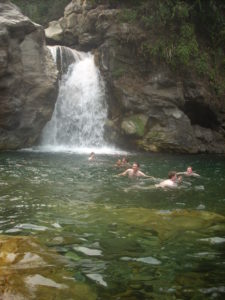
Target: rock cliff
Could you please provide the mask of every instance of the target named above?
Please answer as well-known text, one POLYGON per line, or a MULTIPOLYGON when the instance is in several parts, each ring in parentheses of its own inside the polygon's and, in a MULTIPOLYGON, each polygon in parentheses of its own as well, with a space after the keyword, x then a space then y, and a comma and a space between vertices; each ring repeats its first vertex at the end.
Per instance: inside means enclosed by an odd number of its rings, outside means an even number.
POLYGON ((171 151, 191 153, 205 152, 216 153, 221 153, 225 151, 225 133, 224 129, 225 119, 225 108, 223 102, 217 102, 205 82, 195 78, 191 73, 180 76, 173 74, 166 65, 156 65, 153 61, 147 64, 138 55, 137 47, 145 38, 145 32, 136 25, 119 21, 120 9, 113 9, 106 5, 95 5, 93 1, 73 0, 65 9, 64 17, 57 21, 51 22, 45 32, 47 39, 50 43, 59 43, 85 51, 96 51, 96 61, 105 77, 108 93, 109 117, 106 126, 106 136, 111 142, 148 151, 171 151))
MULTIPOLYGON (((45 32, 47 43, 52 45, 58 44, 84 51, 91 51, 95 53, 96 61, 105 79, 107 89, 108 115, 108 120, 105 126, 105 138, 109 141, 120 146, 148 151, 165 151, 187 153, 225 153, 225 102, 217 99, 205 80, 198 77, 191 70, 182 74, 175 73, 164 63, 159 64, 154 60, 146 62, 139 52, 139 45, 146 40, 146 31, 136 23, 131 23, 121 20, 122 9, 112 5, 112 1, 73 0, 65 9, 64 16, 57 21, 51 22, 45 32)), ((17 11, 5 1, 1 1, 1 24, 1 49, 0 53, 1 75, 1 101, 3 109, 0 114, 1 148, 17 148, 30 145, 37 139, 44 124, 50 118, 56 93, 56 74, 44 44, 41 27, 31 22, 17 11)), ((154 36, 151 41, 154 45, 154 36)))
POLYGON ((44 31, 42 27, 30 21, 27 17, 23 16, 18 8, 6 0, 0 0, 0 103, 1 107, 0 114, 0 149, 15 149, 32 146, 38 138, 43 127, 51 117, 54 106, 57 96, 58 86, 57 82, 58 76, 56 68, 50 53, 45 44, 45 40, 44 31))

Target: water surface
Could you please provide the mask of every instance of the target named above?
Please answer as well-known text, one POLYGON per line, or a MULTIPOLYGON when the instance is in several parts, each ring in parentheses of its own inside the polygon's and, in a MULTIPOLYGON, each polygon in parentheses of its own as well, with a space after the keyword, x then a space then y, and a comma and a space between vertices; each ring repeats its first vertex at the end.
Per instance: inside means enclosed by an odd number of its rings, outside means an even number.
MULTIPOLYGON (((87 155, 64 153, 5 152, 0 154, 0 231, 2 235, 13 236, 31 236, 52 253, 57 253, 50 267, 56 272, 60 267, 70 274, 71 283, 69 289, 81 282, 88 286, 98 300, 110 299, 223 299, 225 291, 224 272, 225 261, 224 254, 225 230, 224 216, 225 192, 225 163, 224 156, 202 155, 196 156, 148 154, 133 154, 128 156, 131 162, 136 161, 140 162, 142 171, 157 178, 166 178, 169 170, 184 171, 190 164, 196 172, 202 174, 200 179, 185 179, 180 189, 170 191, 154 189, 155 181, 150 179, 134 180, 113 176, 123 171, 113 166, 119 155, 97 155, 96 161, 88 162, 87 155)), ((62 279, 57 278, 57 286, 45 288, 45 296, 52 289, 58 289, 62 279)), ((35 280, 41 271, 37 268, 35 275, 35 280)))

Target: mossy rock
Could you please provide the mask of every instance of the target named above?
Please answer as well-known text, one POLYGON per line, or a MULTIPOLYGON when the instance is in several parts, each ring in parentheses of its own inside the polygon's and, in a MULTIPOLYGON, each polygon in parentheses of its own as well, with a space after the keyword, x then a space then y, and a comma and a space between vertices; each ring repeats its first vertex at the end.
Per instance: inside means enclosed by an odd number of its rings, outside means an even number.
POLYGON ((41 245, 33 238, 29 237, 15 236, 11 237, 2 235, 0 238, 0 291, 1 299, 53 299, 57 300, 64 299, 89 300, 96 300, 96 295, 87 284, 69 279, 73 277, 73 273, 66 270, 61 256, 58 255, 55 251, 49 250, 45 247, 41 245))
POLYGON ((183 236, 184 233, 192 231, 197 233, 198 235, 200 231, 210 231, 211 226, 214 229, 215 225, 220 226, 221 231, 220 233, 222 236, 224 232, 223 230, 225 222, 225 216, 216 213, 205 211, 187 210, 183 209, 183 210, 160 211, 161 210, 142 208, 128 208, 114 209, 110 208, 106 213, 104 207, 102 211, 99 207, 97 212, 96 209, 93 213, 102 215, 107 213, 108 218, 108 222, 118 224, 121 228, 126 225, 132 226, 132 231, 143 229, 145 230, 149 230, 162 241, 179 235, 183 236))
POLYGON ((157 152, 160 150, 160 146, 162 142, 162 141, 166 140, 166 137, 164 132, 158 130, 152 129, 145 135, 143 139, 139 140, 137 143, 139 148, 144 150, 146 151, 157 152))
POLYGON ((165 133, 161 131, 156 130, 152 129, 154 130, 149 131, 145 137, 146 140, 152 142, 156 142, 161 141, 165 139, 165 133))
POLYGON ((132 115, 123 119, 121 126, 122 129, 126 135, 134 135, 138 137, 143 137, 145 133, 145 129, 147 124, 148 118, 148 117, 143 114, 135 114, 137 115, 132 115))

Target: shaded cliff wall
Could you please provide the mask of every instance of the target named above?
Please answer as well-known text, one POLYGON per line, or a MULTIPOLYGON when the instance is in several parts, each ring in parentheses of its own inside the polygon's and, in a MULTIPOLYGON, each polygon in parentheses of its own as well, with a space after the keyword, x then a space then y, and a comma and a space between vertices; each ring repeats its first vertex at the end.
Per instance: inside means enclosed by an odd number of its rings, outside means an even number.
POLYGON ((26 17, 22 15, 18 8, 8 1, 0 0, 0 103, 1 107, 0 114, 0 149, 15 149, 32 146, 40 135, 43 127, 51 117, 55 102, 57 97, 58 87, 57 81, 58 75, 56 68, 50 53, 45 44, 45 38, 43 28, 39 25, 35 24, 26 17))

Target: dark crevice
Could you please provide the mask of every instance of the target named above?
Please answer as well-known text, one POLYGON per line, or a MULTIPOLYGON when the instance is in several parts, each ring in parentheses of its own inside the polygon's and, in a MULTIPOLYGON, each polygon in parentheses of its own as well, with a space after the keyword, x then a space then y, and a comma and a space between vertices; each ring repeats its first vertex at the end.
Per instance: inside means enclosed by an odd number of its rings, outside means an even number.
POLYGON ((202 127, 213 129, 217 129, 219 125, 219 122, 216 115, 207 105, 200 103, 192 101, 189 101, 185 103, 183 111, 189 118, 191 122, 191 125, 198 125, 202 127))

